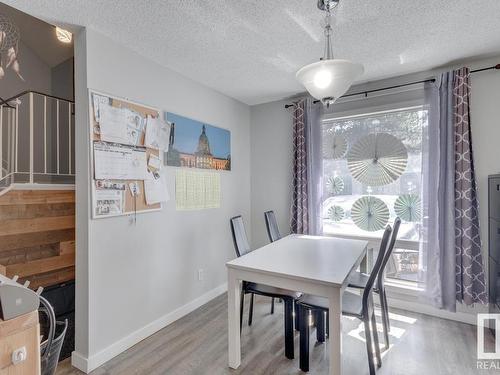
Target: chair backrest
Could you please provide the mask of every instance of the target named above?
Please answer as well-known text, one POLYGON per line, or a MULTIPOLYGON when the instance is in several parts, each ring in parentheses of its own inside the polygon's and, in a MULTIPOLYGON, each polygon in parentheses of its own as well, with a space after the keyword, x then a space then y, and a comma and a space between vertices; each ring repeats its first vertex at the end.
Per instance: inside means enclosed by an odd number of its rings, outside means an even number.
POLYGON ((234 245, 237 257, 244 255, 250 252, 250 247, 241 214, 230 219, 230 222, 233 240, 234 245))
POLYGON ((275 211, 266 211, 264 214, 265 218, 266 226, 270 242, 274 242, 280 239, 281 237, 276 219, 274 212, 275 211))
POLYGON ((373 267, 363 293, 362 301, 363 303, 364 311, 369 311, 365 308, 367 308, 369 302, 369 298, 375 281, 381 269, 382 263, 388 247, 391 234, 392 230, 390 226, 391 225, 387 225, 382 238, 378 255, 374 266, 373 267))
POLYGON ((394 222, 391 237, 385 254, 382 263, 377 279, 377 287, 380 291, 384 287, 385 277, 385 272, 386 266, 392 254, 397 238, 398 232, 401 224, 401 220, 398 216, 394 222))

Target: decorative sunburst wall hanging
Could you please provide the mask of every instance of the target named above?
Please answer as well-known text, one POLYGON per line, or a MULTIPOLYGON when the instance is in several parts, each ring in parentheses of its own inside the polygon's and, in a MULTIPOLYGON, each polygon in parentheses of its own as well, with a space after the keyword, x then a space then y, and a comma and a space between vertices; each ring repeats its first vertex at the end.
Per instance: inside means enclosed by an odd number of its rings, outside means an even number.
POLYGON ((326 159, 340 159, 344 157, 347 151, 348 145, 347 141, 345 137, 341 135, 325 135, 325 141, 323 145, 323 154, 326 159))
POLYGON ((3 67, 5 62, 5 68, 11 67, 20 79, 24 80, 20 73, 20 68, 18 60, 18 46, 20 39, 20 32, 18 27, 11 19, 0 13, 0 80, 5 74, 3 67))
POLYGON ((359 139, 351 148, 347 156, 348 167, 353 177, 362 184, 373 186, 381 186, 386 185, 395 181, 403 174, 406 169, 408 156, 407 150, 401 141, 392 135, 385 133, 378 133, 376 134, 370 134, 359 139))
POLYGON ((329 193, 333 195, 337 195, 343 192, 344 188, 344 182, 342 178, 337 176, 331 176, 333 177, 329 177, 326 183, 327 187, 329 193))
POLYGON ((394 204, 394 209, 397 215, 403 220, 409 222, 417 222, 421 220, 421 201, 419 196, 415 194, 403 194, 398 197, 394 204))
POLYGON ((361 229, 367 231, 375 231, 383 229, 386 225, 389 219, 389 210, 386 204, 381 199, 371 196, 363 196, 354 202, 351 211, 351 217, 355 224, 361 229))
POLYGON ((328 218, 333 221, 336 222, 341 221, 345 216, 345 212, 343 208, 339 206, 335 205, 328 209, 328 218))

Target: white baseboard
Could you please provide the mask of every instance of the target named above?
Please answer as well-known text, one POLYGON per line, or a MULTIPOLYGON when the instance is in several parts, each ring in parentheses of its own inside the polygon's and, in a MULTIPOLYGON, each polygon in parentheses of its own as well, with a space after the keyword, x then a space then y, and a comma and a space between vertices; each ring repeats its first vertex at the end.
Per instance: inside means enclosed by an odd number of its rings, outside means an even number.
MULTIPOLYGON (((487 312, 487 307, 469 308, 465 311, 459 311, 462 309, 457 305, 457 312, 451 312, 439 309, 432 306, 421 303, 392 298, 388 298, 388 303, 390 307, 392 307, 408 311, 415 312, 432 316, 445 319, 456 321, 473 325, 477 325, 477 314, 487 312)), ((375 297, 375 301, 377 301, 378 297, 375 297)))
POLYGON ((71 357, 71 362, 72 366, 76 368, 85 373, 89 373, 91 370, 88 366, 89 363, 86 357, 82 356, 82 355, 75 351, 73 351, 71 357))
POLYGON ((227 283, 215 288, 206 293, 185 305, 182 306, 123 338, 97 353, 87 358, 76 352, 72 352, 72 365, 85 373, 89 373, 106 362, 148 337, 203 305, 227 291, 227 283))

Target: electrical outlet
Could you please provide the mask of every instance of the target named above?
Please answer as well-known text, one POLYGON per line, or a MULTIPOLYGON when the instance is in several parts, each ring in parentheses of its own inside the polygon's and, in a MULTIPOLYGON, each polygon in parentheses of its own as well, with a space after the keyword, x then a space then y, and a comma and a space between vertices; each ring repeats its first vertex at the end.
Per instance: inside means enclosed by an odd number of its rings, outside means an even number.
POLYGON ((203 269, 198 269, 198 281, 203 281, 204 276, 204 272, 203 269))
POLYGON ((16 365, 22 362, 24 362, 27 358, 27 354, 26 347, 23 346, 23 347, 17 349, 12 352, 11 361, 13 365, 16 365))

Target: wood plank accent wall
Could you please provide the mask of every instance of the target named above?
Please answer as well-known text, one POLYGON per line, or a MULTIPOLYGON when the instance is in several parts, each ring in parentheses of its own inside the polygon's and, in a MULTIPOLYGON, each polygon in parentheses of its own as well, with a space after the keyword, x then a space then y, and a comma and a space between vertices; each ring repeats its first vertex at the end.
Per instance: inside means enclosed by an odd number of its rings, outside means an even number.
POLYGON ((70 190, 13 190, 0 197, 0 272, 8 277, 19 276, 21 282, 30 280, 30 288, 36 289, 40 286, 45 287, 74 279, 75 271, 75 192, 70 190))

